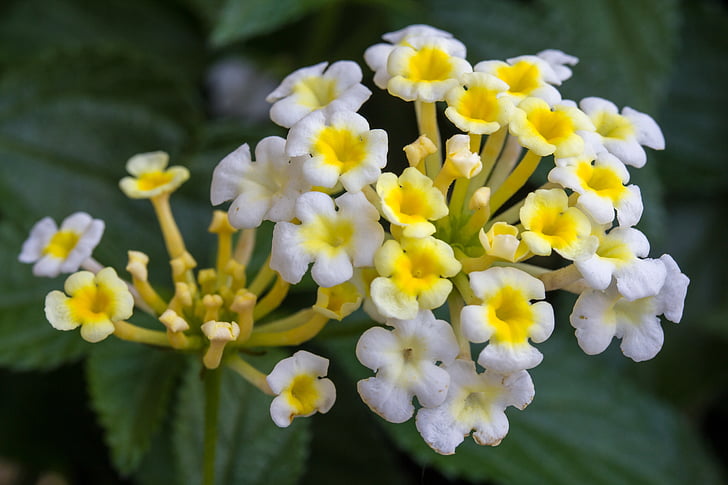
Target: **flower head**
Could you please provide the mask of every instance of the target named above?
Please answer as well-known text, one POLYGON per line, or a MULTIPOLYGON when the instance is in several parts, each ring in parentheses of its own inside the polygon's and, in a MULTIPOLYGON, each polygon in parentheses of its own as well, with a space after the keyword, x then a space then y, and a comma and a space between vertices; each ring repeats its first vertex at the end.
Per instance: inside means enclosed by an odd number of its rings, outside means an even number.
POLYGON ((470 273, 470 283, 474 293, 483 303, 465 306, 461 313, 463 335, 469 340, 476 343, 490 342, 481 352, 477 362, 484 367, 505 374, 534 367, 542 361, 542 354, 528 343, 529 338, 535 342, 542 342, 550 336, 554 325, 554 315, 550 304, 546 302, 530 303, 534 299, 543 299, 545 295, 544 285, 541 281, 518 269, 505 267, 494 267, 484 271, 470 273))
POLYGON ((446 397, 450 376, 445 370, 437 365, 438 362, 447 365, 453 362, 458 353, 458 346, 451 326, 446 321, 436 320, 431 311, 420 311, 412 320, 390 320, 386 322, 394 327, 392 331, 379 327, 373 327, 362 334, 356 348, 356 356, 362 364, 376 372, 376 376, 358 382, 357 388, 362 399, 375 412, 390 422, 399 423, 408 420, 414 412, 412 400, 415 395, 422 407, 433 407, 442 403, 446 397))
POLYGON ((273 121, 283 127, 290 128, 307 114, 324 108, 335 102, 339 103, 347 109, 357 111, 372 93, 361 83, 362 73, 359 65, 351 61, 339 61, 329 65, 325 62, 312 66, 299 69, 288 75, 276 89, 266 97, 266 101, 274 103, 270 110, 270 116, 273 121))
POLYGON ((125 282, 118 277, 114 269, 106 267, 95 275, 88 271, 77 272, 68 277, 64 286, 65 293, 55 290, 47 294, 45 302, 45 315, 52 326, 59 330, 71 330, 81 326, 81 335, 83 339, 92 342, 99 342, 115 331, 114 322, 125 320, 132 315, 134 302, 125 282))
POLYGON ((462 74, 462 85, 455 87, 448 92, 446 98, 448 106, 445 111, 446 117, 462 131, 475 134, 491 134, 509 123, 514 106, 512 99, 501 95, 509 90, 509 86, 505 82, 489 74, 478 72, 462 74))
POLYGON ((270 411, 274 423, 280 427, 288 427, 294 418, 311 416, 316 412, 324 413, 328 412, 335 402, 336 392, 334 385, 330 379, 321 377, 326 376, 329 360, 303 350, 299 350, 292 356, 278 362, 266 379, 270 388, 276 395, 271 404, 270 411))
POLYGON ((459 359, 446 367, 451 377, 447 398, 442 404, 436 407, 419 409, 416 419, 416 426, 426 443, 438 453, 447 455, 455 453, 456 449, 472 431, 474 440, 481 445, 498 445, 508 432, 509 426, 504 410, 511 405, 522 410, 531 402, 534 396, 534 386, 529 374, 523 370, 505 376, 489 370, 478 375, 473 361, 459 359))
POLYGON ((91 256, 93 250, 99 242, 103 234, 105 226, 103 220, 95 219, 83 212, 77 212, 66 218, 59 229, 50 217, 45 217, 34 225, 27 240, 23 244, 19 260, 24 263, 34 263, 33 272, 35 276, 54 277, 61 273, 71 273, 78 270, 81 265, 91 256))
POLYGON ((121 189, 128 197, 138 199, 151 198, 164 193, 171 193, 189 178, 189 171, 183 166, 174 166, 167 169, 169 158, 167 153, 160 151, 156 152, 144 153, 136 155, 129 159, 126 165, 126 169, 133 177, 123 177, 119 184, 121 189))

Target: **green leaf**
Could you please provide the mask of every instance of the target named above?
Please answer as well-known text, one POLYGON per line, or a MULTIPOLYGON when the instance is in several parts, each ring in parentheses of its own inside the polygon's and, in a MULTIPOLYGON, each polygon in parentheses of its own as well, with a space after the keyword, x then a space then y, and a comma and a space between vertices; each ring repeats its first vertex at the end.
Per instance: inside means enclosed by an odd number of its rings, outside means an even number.
POLYGON ((106 432, 106 440, 115 466, 124 475, 134 471, 144 456, 168 412, 169 404, 175 384, 184 367, 185 360, 177 353, 112 339, 96 345, 87 363, 87 377, 91 402, 106 432))
MULTIPOLYGON (((308 419, 296 419, 289 428, 280 429, 272 422, 269 412, 271 398, 249 384, 242 377, 225 368, 222 377, 219 417, 217 454, 215 470, 216 484, 294 484, 303 471, 309 443, 308 419)), ((195 363, 188 370, 178 397, 174 426, 173 443, 177 459, 177 478, 180 484, 198 485, 201 481, 203 450, 204 406, 204 388, 201 376, 201 364, 195 363)), ((263 358, 249 359, 252 364, 264 371, 270 371, 277 360, 281 358, 281 353, 270 353, 263 358)))
POLYGON ((212 43, 218 47, 245 40, 253 36, 271 32, 277 28, 300 18, 310 12, 333 3, 338 0, 281 0, 274 2, 263 0, 227 0, 219 13, 218 20, 211 34, 212 43))
POLYGON ((0 265, 3 269, 0 281, 0 365, 19 370, 37 369, 47 370, 80 359, 92 346, 81 339, 77 331, 61 332, 51 327, 44 315, 44 299, 46 294, 60 284, 58 281, 32 276, 32 266, 19 263, 17 259, 23 242, 27 236, 25 230, 5 219, 0 219, 0 265))

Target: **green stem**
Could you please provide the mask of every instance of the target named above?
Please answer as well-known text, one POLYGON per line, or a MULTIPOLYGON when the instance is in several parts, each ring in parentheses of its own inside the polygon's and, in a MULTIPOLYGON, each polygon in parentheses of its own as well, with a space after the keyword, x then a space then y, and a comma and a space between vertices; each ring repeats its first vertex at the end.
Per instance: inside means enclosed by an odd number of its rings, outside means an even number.
POLYGON ((424 134, 434 143, 437 148, 436 152, 427 156, 425 160, 425 173, 434 180, 440 170, 442 164, 441 151, 441 140, 438 126, 437 117, 436 103, 428 103, 419 101, 415 101, 415 109, 417 117, 418 128, 420 135, 424 134))
POLYGON ((219 409, 221 377, 222 371, 219 369, 205 371, 204 379, 205 397, 204 453, 203 458, 203 485, 214 485, 215 481, 215 465, 218 425, 218 417, 219 409))

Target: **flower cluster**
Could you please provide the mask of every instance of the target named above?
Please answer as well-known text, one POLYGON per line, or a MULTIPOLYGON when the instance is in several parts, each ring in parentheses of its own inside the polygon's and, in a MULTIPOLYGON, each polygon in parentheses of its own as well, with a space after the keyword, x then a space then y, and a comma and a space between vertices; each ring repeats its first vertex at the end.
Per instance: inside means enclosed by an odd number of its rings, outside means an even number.
MULTIPOLYGON (((501 61, 468 62, 464 45, 448 33, 422 24, 387 34, 363 54, 378 87, 413 104, 420 136, 390 160, 398 172, 388 170, 388 135, 357 112, 372 93, 363 85, 361 68, 351 60, 306 67, 293 72, 269 95, 271 120, 289 130, 285 138, 273 136, 260 140, 253 151, 245 143, 219 162, 212 175, 211 204, 230 203, 227 215, 217 210, 209 230, 219 236, 216 267, 198 270, 173 219, 168 197, 190 174, 182 167, 168 167, 166 153, 139 154, 130 160, 120 188, 131 198, 149 198, 158 217, 171 262, 175 293, 165 301, 148 282, 146 254, 130 250, 127 283, 110 268, 75 273, 66 282, 66 293, 52 292, 46 300, 46 315, 53 326, 64 331, 81 326, 81 337, 94 342, 110 336, 199 353, 206 368, 227 365, 266 393, 272 394, 271 415, 277 425, 288 426, 294 417, 329 411, 335 400, 335 387, 326 377, 329 360, 301 350, 280 362, 268 376, 247 363, 240 349, 300 345, 317 335, 330 319, 341 320, 361 307, 374 322, 359 338, 355 357, 375 374, 357 384, 361 399, 379 416, 396 424, 413 418, 425 442, 437 452, 451 455, 468 434, 479 444, 496 445, 508 434, 507 407, 525 408, 536 394, 529 372, 544 358, 536 345, 550 338, 556 320, 545 293, 559 289, 579 294, 570 318, 578 344, 588 354, 601 353, 616 336, 624 354, 637 362, 655 357, 664 339, 659 316, 679 323, 689 280, 669 255, 649 259, 649 241, 635 226, 644 211, 639 187, 631 183, 627 166, 638 168, 647 162, 644 147, 663 149, 662 131, 648 115, 592 96, 577 103, 563 98, 557 87, 571 77, 576 58, 554 49, 501 61), (315 304, 278 319, 270 315, 310 270, 319 291, 315 304), (265 220, 274 224, 270 257, 251 280, 247 276, 255 231, 265 220), (133 304, 157 318, 165 330, 143 329, 128 322, 133 304), (438 124, 439 107, 458 133, 443 142, 438 124), (549 166, 547 183, 534 185, 532 175, 544 164, 549 166), (542 267, 542 257, 551 255, 562 267, 542 267)), ((77 213, 57 229, 51 220, 40 221, 24 246, 21 261, 36 262, 35 274, 51 276, 77 270, 99 240, 104 224, 77 213)))

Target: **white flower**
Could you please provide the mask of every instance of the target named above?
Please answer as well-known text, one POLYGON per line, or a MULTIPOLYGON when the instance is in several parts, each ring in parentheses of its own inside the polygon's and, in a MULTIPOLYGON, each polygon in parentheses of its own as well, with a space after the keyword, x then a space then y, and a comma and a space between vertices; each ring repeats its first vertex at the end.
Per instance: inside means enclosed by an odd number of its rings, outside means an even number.
POLYGON ((383 242, 384 232, 379 222, 379 212, 370 204, 362 193, 346 193, 335 200, 339 210, 335 210, 333 200, 328 195, 318 192, 308 192, 297 199, 295 215, 302 223, 296 224, 281 222, 274 227, 270 266, 281 274, 282 278, 292 284, 298 283, 307 270, 309 263, 313 262, 311 273, 313 278, 319 286, 329 287, 348 281, 352 276, 354 267, 372 266, 374 254, 383 242))
POLYGON ((362 334, 356 348, 356 356, 362 364, 376 372, 376 376, 358 382, 357 388, 362 399, 373 411, 390 422, 400 423, 409 419, 415 411, 411 400, 416 396, 421 406, 433 407, 442 403, 446 396, 450 378, 447 372, 436 364, 440 362, 446 365, 453 362, 458 353, 458 346, 451 326, 443 320, 436 320, 432 312, 423 309, 411 320, 387 320, 388 324, 393 326, 394 330, 389 331, 381 327, 372 327, 362 334))
POLYGON ((478 444, 495 446, 499 444, 508 432, 509 426, 504 410, 510 405, 522 410, 532 401, 535 392, 532 380, 526 371, 522 370, 506 376, 490 371, 478 374, 473 362, 459 359, 446 367, 451 377, 447 398, 442 404, 434 408, 424 408, 419 410, 416 417, 416 426, 426 443, 438 453, 447 455, 455 453, 457 447, 473 430, 473 438, 478 444))
POLYGON ((486 73, 496 77, 506 83, 509 87, 505 94, 517 103, 527 97, 534 97, 542 99, 549 105, 553 105, 561 101, 561 95, 553 85, 558 85, 561 81, 560 76, 556 74, 548 61, 538 56, 526 55, 509 59, 505 62, 495 60, 478 62, 474 67, 474 71, 486 73))
POLYGON ((50 217, 45 217, 34 225, 27 240, 23 244, 19 261, 25 263, 35 263, 32 273, 36 276, 54 277, 61 273, 71 273, 77 271, 82 264, 91 256, 93 250, 99 242, 103 234, 105 225, 102 220, 92 218, 89 214, 82 212, 76 212, 65 219, 59 229, 50 217))
POLYGON ((609 345, 613 337, 622 339, 621 348, 623 354, 637 362, 652 359, 662 347, 664 336, 659 317, 662 313, 668 320, 678 323, 682 316, 683 307, 689 281, 688 277, 681 273, 679 267, 669 255, 663 255, 659 260, 664 264, 667 275, 662 286, 657 294, 630 301, 621 295, 614 284, 605 291, 587 290, 579 296, 569 320, 575 329, 578 342, 584 352, 591 355, 603 352, 609 345))
POLYGON ((597 132, 579 133, 598 148, 602 147, 624 163, 639 168, 646 164, 646 154, 642 145, 658 150, 664 149, 665 145, 664 137, 657 123, 648 115, 625 106, 620 114, 616 105, 605 99, 594 97, 589 97, 581 100, 578 106, 590 117, 597 132))
POLYGON ((553 49, 548 49, 538 53, 537 56, 548 62, 560 82, 554 84, 559 84, 572 76, 572 70, 566 65, 575 65, 580 61, 577 57, 569 55, 559 50, 553 49))
POLYGON ((334 102, 339 103, 347 109, 354 111, 358 110, 371 94, 370 90, 361 84, 362 74, 360 67, 354 61, 338 61, 327 67, 328 63, 324 62, 316 65, 298 69, 285 78, 277 88, 267 96, 266 101, 274 103, 270 110, 270 118, 279 125, 287 128, 291 127, 309 113, 322 109, 334 102))
POLYGON ((330 410, 336 400, 336 391, 334 385, 329 378, 320 378, 326 376, 329 360, 303 350, 299 350, 292 356, 278 362, 266 379, 269 386, 276 395, 271 404, 270 411, 274 423, 280 427, 289 427, 294 417, 305 417, 310 416, 316 412, 325 413, 330 410))
POLYGON ((346 190, 352 192, 360 191, 364 186, 375 182, 386 164, 386 157, 388 146, 386 131, 379 129, 370 130, 368 122, 361 115, 337 106, 332 106, 327 109, 311 113, 290 129, 285 149, 287 154, 294 157, 305 157, 303 161, 303 173, 310 185, 332 188, 340 181, 346 190))
POLYGON ((252 163, 249 145, 244 144, 221 160, 213 172, 211 188, 211 201, 213 205, 218 205, 228 200, 233 200, 228 212, 230 223, 237 228, 251 228, 259 226, 264 219, 276 222, 292 220, 294 216, 295 200, 304 192, 310 190, 310 184, 305 183, 301 174, 301 162, 286 155, 284 149, 286 142, 283 138, 272 136, 261 140, 255 148, 256 161, 252 163))
POLYGON ((545 299, 545 291, 543 282, 518 269, 506 267, 495 267, 482 271, 470 273, 470 284, 474 294, 483 302, 478 305, 467 305, 461 311, 462 335, 473 343, 489 342, 479 355, 478 363, 488 369, 505 374, 534 367, 540 363, 543 357, 540 352, 529 344, 528 339, 538 343, 545 341, 552 333, 554 325, 554 316, 552 306, 546 302, 530 303, 534 299, 545 299))

